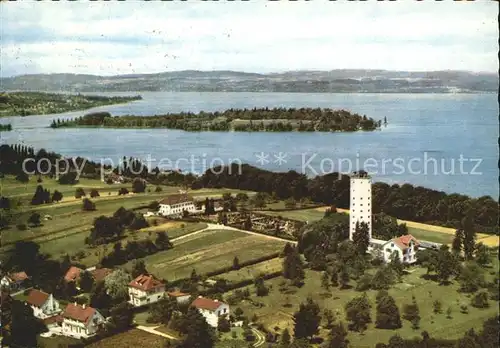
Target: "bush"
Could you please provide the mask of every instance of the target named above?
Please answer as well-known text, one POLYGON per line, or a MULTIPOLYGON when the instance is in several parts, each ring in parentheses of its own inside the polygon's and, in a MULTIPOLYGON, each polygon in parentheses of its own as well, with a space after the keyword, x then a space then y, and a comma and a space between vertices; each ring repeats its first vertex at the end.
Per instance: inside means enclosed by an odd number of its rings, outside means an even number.
POLYGON ((58 182, 62 185, 73 185, 77 183, 78 181, 76 178, 77 174, 74 172, 68 172, 70 173, 63 174, 60 176, 58 182))
POLYGON ((129 194, 129 192, 127 188, 125 188, 123 187, 119 189, 118 194, 121 195, 125 195, 129 194))
POLYGON ((27 225, 23 223, 19 223, 21 224, 17 224, 16 227, 17 229, 21 231, 25 231, 27 229, 27 225))
POLYGON ((99 190, 93 189, 92 189, 90 193, 90 197, 92 198, 99 197, 100 195, 98 191, 99 190))
POLYGON ((144 193, 146 189, 146 181, 140 178, 135 178, 132 183, 132 191, 135 193, 144 193))
POLYGON ((472 299, 471 303, 473 307, 480 308, 485 308, 489 307, 488 297, 489 297, 487 292, 483 290, 484 291, 480 291, 477 293, 475 295, 472 299))
POLYGON ((155 192, 162 192, 162 187, 161 186, 157 186, 155 189, 155 192))
POLYGON ((82 189, 84 188, 77 188, 75 192, 75 198, 80 199, 78 198, 85 197, 86 195, 86 194, 84 190, 82 189))
POLYGON ((82 209, 85 211, 92 211, 96 210, 95 202, 94 204, 90 199, 86 198, 83 201, 82 209))

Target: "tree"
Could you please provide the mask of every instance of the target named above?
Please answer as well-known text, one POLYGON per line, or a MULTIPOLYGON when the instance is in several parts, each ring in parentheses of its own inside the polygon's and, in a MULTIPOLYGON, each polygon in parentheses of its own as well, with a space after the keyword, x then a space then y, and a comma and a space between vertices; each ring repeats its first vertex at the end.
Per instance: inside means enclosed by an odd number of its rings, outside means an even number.
POLYGON ((149 316, 149 320, 156 323, 169 324, 174 314, 174 312, 178 310, 178 305, 176 300, 172 298, 172 299, 168 298, 164 298, 152 305, 150 309, 149 316))
POLYGON ((18 301, 13 301, 11 309, 10 346, 15 347, 37 347, 37 335, 46 331, 46 329, 42 322, 33 315, 33 309, 26 303, 18 301))
POLYGON ((90 272, 85 271, 80 274, 80 283, 79 285, 83 292, 90 292, 92 288, 94 283, 94 279, 90 272))
POLYGON ((404 313, 403 316, 404 319, 410 321, 412 324, 412 328, 416 330, 417 329, 419 328, 420 319, 421 319, 419 312, 419 308, 415 298, 416 297, 412 296, 412 302, 413 303, 404 305, 403 310, 404 313))
POLYGON ((281 347, 285 348, 289 346, 291 342, 291 337, 288 328, 285 328, 282 333, 281 335, 281 339, 280 341, 281 347))
POLYGON ((321 284, 322 287, 327 291, 329 291, 330 287, 330 277, 328 273, 326 271, 322 273, 321 284))
POLYGON ((484 291, 479 291, 479 292, 475 294, 471 301, 472 306, 478 308, 485 308, 489 307, 488 297, 489 297, 487 292, 483 290, 484 291))
POLYGON ((129 192, 127 188, 123 187, 119 189, 118 194, 119 195, 125 195, 129 194, 129 192))
POLYGON ((255 280, 254 284, 256 289, 256 295, 259 296, 267 296, 269 292, 269 289, 265 286, 264 279, 261 277, 257 277, 255 280))
POLYGON ((130 275, 121 269, 117 269, 114 271, 105 278, 105 285, 109 295, 113 300, 124 299, 128 299, 128 285, 131 280, 130 275))
POLYGON ((491 262, 491 258, 489 250, 487 246, 486 246, 482 243, 478 243, 475 248, 475 257, 476 261, 479 265, 484 266, 488 265, 491 262))
POLYGON ((145 228, 149 226, 148 222, 147 222, 142 214, 136 214, 129 227, 132 230, 139 230, 143 228, 145 228))
POLYGON ((236 255, 233 259, 233 267, 232 265, 233 270, 238 270, 240 267, 239 260, 237 256, 236 255))
POLYGON ((323 313, 324 316, 327 322, 326 327, 326 328, 330 329, 335 321, 335 315, 332 310, 328 309, 325 309, 323 313))
POLYGON ((296 247, 291 253, 285 256, 283 264, 283 277, 292 280, 296 285, 303 281, 305 275, 303 263, 299 253, 296 247))
POLYGON ((346 304, 345 308, 346 314, 346 320, 350 322, 349 329, 354 331, 363 332, 367 329, 367 324, 371 322, 371 305, 365 293, 361 296, 354 298, 346 304))
POLYGON ((389 289, 394 282, 395 278, 393 268, 399 268, 394 264, 392 264, 392 267, 388 266, 381 266, 374 275, 371 279, 371 288, 375 290, 389 289))
POLYGON ((453 238, 452 245, 452 250, 456 255, 460 255, 460 254, 462 250, 462 246, 464 237, 464 231, 461 229, 457 229, 455 233, 454 240, 453 238))
POLYGON ((339 286, 338 273, 336 268, 334 267, 331 272, 331 276, 330 278, 331 284, 333 287, 337 287, 339 286))
POLYGON ((353 234, 352 240, 358 254, 361 255, 365 255, 367 251, 369 244, 369 229, 368 225, 364 222, 356 222, 355 231, 353 234))
POLYGON ((394 274, 400 279, 404 272, 404 266, 401 261, 398 253, 394 252, 391 256, 391 259, 388 267, 393 273, 394 274))
POLYGON ((305 303, 300 303, 299 310, 295 313, 293 318, 294 322, 294 335, 295 339, 308 338, 310 339, 319 332, 319 327, 321 320, 320 309, 318 305, 313 301, 311 297, 308 297, 305 303))
POLYGON ((162 231, 160 232, 158 232, 156 236, 155 243, 156 247, 160 250, 166 250, 172 248, 173 246, 166 232, 162 231))
POLYGON ((349 342, 347 338, 348 333, 344 326, 342 322, 341 322, 337 324, 334 324, 330 331, 328 335, 328 340, 326 345, 325 348, 346 348, 349 346, 349 342))
POLYGON ((86 196, 86 194, 84 190, 82 189, 84 188, 77 188, 75 192, 75 198, 78 199, 82 197, 86 196))
POLYGON ((376 328, 395 330, 402 327, 399 310, 397 306, 393 297, 387 294, 380 297, 377 296, 376 317, 376 328))
POLYGON ((218 321, 217 330, 220 332, 230 332, 231 330, 231 325, 226 315, 222 315, 224 316, 219 317, 218 321))
POLYGON ((39 213, 37 212, 33 212, 28 219, 28 224, 30 224, 35 227, 40 225, 41 221, 41 217, 39 213))
POLYGON ((90 295, 90 306, 99 309, 101 312, 109 310, 112 304, 112 298, 108 294, 104 280, 99 282, 95 283, 90 295))
POLYGON ((297 204, 296 200, 292 197, 285 200, 285 208, 290 209, 291 209, 295 208, 297 204))
POLYGON ((63 194, 57 190, 55 190, 52 196, 52 201, 54 202, 58 202, 62 200, 63 198, 63 194))
POLYGON ((92 189, 90 193, 90 197, 93 198, 99 197, 100 195, 97 189, 92 189))
POLYGON ((144 260, 140 259, 138 260, 134 260, 132 264, 131 276, 135 279, 136 278, 140 275, 144 274, 148 274, 144 260))
POLYGON ((135 193, 144 193, 146 189, 146 181, 140 178, 134 178, 133 182, 132 183, 132 191, 135 193))
POLYGON ((441 284, 446 284, 451 276, 458 274, 459 268, 459 263, 457 257, 450 252, 449 251, 447 246, 443 245, 437 253, 437 257, 435 261, 436 265, 435 266, 437 276, 441 284))
POLYGON ((252 230, 252 221, 250 215, 248 215, 245 221, 244 225, 244 229, 250 231, 252 230))
POLYGON ((96 209, 95 203, 94 203, 89 199, 84 197, 82 205, 82 209, 85 211, 95 211, 96 209))
POLYGON ((470 262, 465 264, 460 273, 458 279, 460 283, 460 289, 461 291, 469 293, 477 291, 481 287, 482 287, 486 284, 484 274, 484 270, 475 263, 474 262, 470 262))
POLYGON ((125 301, 118 304, 111 309, 110 314, 110 320, 108 324, 112 332, 120 332, 125 330, 129 328, 133 325, 134 318, 134 314, 132 310, 132 306, 127 302, 125 301))
POLYGON ((461 226, 463 230, 463 248, 465 259, 468 260, 474 259, 473 258, 476 237, 475 228, 473 218, 473 211, 469 210, 464 217, 461 222, 461 226))
POLYGON ((344 289, 348 287, 349 279, 350 281, 350 276, 346 265, 344 263, 340 268, 339 281, 341 290, 342 289, 344 289))
POLYGON ((440 314, 442 311, 442 302, 439 300, 435 300, 433 303, 433 312, 436 314, 440 314))
POLYGON ((179 344, 178 348, 214 348, 215 340, 211 329, 207 323, 204 317, 200 314, 196 308, 191 307, 188 311, 183 321, 184 323, 182 330, 184 334, 184 340, 179 344))

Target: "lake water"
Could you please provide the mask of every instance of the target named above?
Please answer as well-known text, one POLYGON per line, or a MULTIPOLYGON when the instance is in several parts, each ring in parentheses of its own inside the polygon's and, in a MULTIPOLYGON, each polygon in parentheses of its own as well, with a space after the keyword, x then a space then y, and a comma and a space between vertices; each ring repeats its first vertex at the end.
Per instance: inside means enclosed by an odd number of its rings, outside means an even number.
MULTIPOLYGON (((362 168, 372 173, 374 180, 390 183, 409 183, 440 190, 476 196, 490 195, 496 199, 499 191, 498 178, 498 107, 496 94, 318 94, 282 93, 188 93, 166 92, 134 92, 129 95, 141 94, 144 99, 127 104, 101 107, 90 110, 53 115, 3 118, 0 122, 13 124, 14 131, 1 133, 1 143, 23 142, 37 148, 43 148, 69 156, 81 156, 93 159, 110 158, 116 162, 122 155, 154 159, 151 166, 172 167, 199 173, 212 165, 239 161, 275 171, 297 170, 310 176, 335 171, 347 172, 362 168), (54 118, 71 118, 92 111, 108 111, 113 115, 149 115, 185 111, 220 111, 230 108, 250 108, 254 107, 320 107, 341 108, 382 120, 386 116, 389 124, 380 131, 348 133, 296 133, 187 132, 175 130, 157 129, 51 129, 47 127, 54 118)), ((110 95, 124 95, 124 93, 100 93, 110 95)))

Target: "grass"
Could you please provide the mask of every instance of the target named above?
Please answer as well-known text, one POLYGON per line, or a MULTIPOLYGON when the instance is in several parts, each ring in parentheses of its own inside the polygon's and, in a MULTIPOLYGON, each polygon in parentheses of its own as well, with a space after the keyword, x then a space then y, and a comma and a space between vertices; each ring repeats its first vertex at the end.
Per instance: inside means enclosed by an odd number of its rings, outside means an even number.
POLYGON ((219 334, 219 340, 214 347, 218 348, 239 348, 243 347, 248 346, 248 342, 243 339, 243 329, 238 327, 233 327, 230 332, 224 333, 219 334), (236 339, 232 337, 234 331, 236 335, 236 339))
POLYGON ((62 336, 55 336, 48 338, 41 337, 39 336, 37 340, 40 346, 40 347, 49 348, 55 348, 68 347, 69 345, 81 343, 81 341, 73 338, 62 336))
POLYGON ((173 249, 161 252, 144 258, 148 270, 160 278, 166 279, 170 281, 189 276, 193 268, 199 273, 204 273, 231 265, 235 255, 242 262, 276 252, 282 250, 284 243, 280 241, 270 240, 264 237, 246 234, 242 232, 229 230, 210 230, 195 235, 184 238, 174 245, 173 249))
POLYGON ((241 268, 241 269, 225 273, 217 278, 222 278, 232 282, 235 282, 247 279, 253 279, 257 277, 262 274, 267 274, 276 272, 282 270, 283 264, 283 258, 275 258, 270 260, 258 263, 257 264, 241 268))
POLYGON ((310 208, 308 209, 299 210, 283 211, 276 212, 274 211, 258 211, 260 213, 271 216, 280 216, 284 218, 295 220, 302 221, 314 222, 320 220, 324 217, 324 213, 316 208, 310 208))
POLYGON ((439 232, 435 232, 427 230, 412 227, 408 227, 408 233, 413 235, 415 238, 428 241, 445 244, 451 244, 453 240, 454 236, 453 235, 439 232))
MULTIPOLYGON (((389 330, 375 329, 373 322, 363 335, 350 331, 348 337, 353 347, 361 348, 372 347, 378 342, 387 342, 390 337, 396 333, 407 338, 419 336, 421 331, 427 330, 432 337, 449 338, 457 338, 470 328, 480 329, 483 321, 498 313, 497 303, 490 301, 490 308, 484 309, 478 309, 470 306, 470 298, 465 294, 457 292, 458 284, 454 283, 448 286, 441 286, 432 281, 423 279, 424 269, 420 268, 414 268, 412 273, 404 276, 402 282, 395 285, 389 292, 395 299, 401 312, 404 304, 409 303, 414 294, 420 309, 421 321, 421 328, 417 331, 412 330, 411 324, 403 319, 403 328, 396 330, 389 330), (443 314, 433 314, 433 300, 440 300, 443 305, 443 314), (469 306, 469 314, 460 314, 460 307, 463 303, 469 306), (452 307, 452 319, 447 319, 445 314, 448 307, 452 307)), ((337 320, 345 321, 344 307, 349 300, 362 294, 352 289, 340 290, 336 288, 326 291, 321 288, 321 272, 306 270, 305 284, 300 289, 287 285, 287 294, 279 291, 280 284, 286 280, 280 277, 265 282, 272 289, 267 297, 256 297, 252 292, 252 299, 265 305, 259 309, 249 302, 245 301, 235 306, 243 309, 246 315, 250 317, 255 313, 259 317, 259 321, 272 331, 278 326, 281 330, 287 327, 293 332, 293 324, 292 315, 307 296, 311 296, 319 305, 322 310, 329 308, 336 314, 337 320), (291 307, 284 306, 286 302, 291 303, 291 307)), ((375 299, 376 291, 368 291, 367 294, 372 304, 372 320, 375 321, 375 299)), ((326 337, 327 332, 323 330, 322 335, 326 337)))
POLYGON ((131 329, 131 330, 109 337, 94 343, 87 346, 89 348, 114 348, 118 347, 123 348, 151 347, 163 347, 168 340, 163 337, 145 332, 137 329, 131 329))

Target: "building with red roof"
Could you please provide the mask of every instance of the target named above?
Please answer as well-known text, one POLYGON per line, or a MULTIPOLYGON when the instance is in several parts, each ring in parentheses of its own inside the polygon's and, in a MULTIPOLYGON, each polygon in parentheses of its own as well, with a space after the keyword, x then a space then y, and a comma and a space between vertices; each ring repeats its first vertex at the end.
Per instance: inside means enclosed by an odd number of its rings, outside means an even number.
POLYGON ((80 276, 81 274, 84 270, 80 268, 73 266, 71 266, 66 273, 64 277, 64 280, 69 283, 70 282, 77 282, 80 280, 80 276))
POLYGON ((410 234, 388 240, 382 247, 384 259, 386 262, 390 262, 393 255, 397 255, 402 263, 411 264, 417 262, 416 253, 419 248, 420 243, 417 239, 410 234))
POLYGON ((29 293, 25 303, 29 304, 32 307, 34 316, 40 319, 45 319, 56 315, 60 313, 61 311, 59 302, 52 295, 36 289, 32 289, 29 293))
POLYGON ((190 294, 181 292, 182 291, 176 290, 167 293, 168 297, 172 299, 175 299, 179 304, 186 303, 188 302, 191 296, 190 294))
POLYGON ((19 272, 10 273, 4 276, 0 281, 0 285, 2 289, 8 289, 12 291, 21 290, 25 288, 26 288, 26 283, 29 279, 30 277, 23 271, 19 272))
POLYGON ((229 305, 221 301, 205 298, 200 296, 192 302, 191 306, 197 308, 200 313, 206 320, 209 325, 213 327, 218 327, 218 322, 220 317, 225 316, 229 317, 229 305))
POLYGON ((79 305, 76 303, 69 303, 62 314, 62 329, 61 333, 66 336, 80 339, 81 338, 87 338, 95 335, 97 332, 100 326, 104 324, 105 318, 94 308, 84 305, 79 305))
POLYGON ((148 274, 141 274, 136 278, 129 283, 128 287, 129 297, 129 301, 133 306, 138 307, 152 303, 158 302, 160 300, 165 297, 165 284, 161 281, 156 278, 152 275, 148 274))

